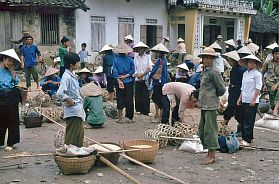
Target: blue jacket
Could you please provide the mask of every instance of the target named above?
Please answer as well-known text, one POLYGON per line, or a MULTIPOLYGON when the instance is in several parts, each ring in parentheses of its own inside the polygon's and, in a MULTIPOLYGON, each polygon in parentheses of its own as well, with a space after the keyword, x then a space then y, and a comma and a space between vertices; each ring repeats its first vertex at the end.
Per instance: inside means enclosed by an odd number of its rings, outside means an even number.
POLYGON ((36 45, 31 44, 29 47, 26 45, 25 44, 22 48, 22 54, 24 58, 24 68, 29 68, 35 66, 37 63, 37 56, 40 56, 41 55, 40 51, 36 45))
POLYGON ((121 81, 125 84, 126 83, 132 82, 134 80, 133 75, 135 72, 135 66, 132 58, 125 55, 119 55, 118 57, 114 58, 113 63, 113 78, 119 78, 120 75, 124 75, 129 74, 130 76, 121 81))
POLYGON ((104 55, 103 60, 103 73, 107 75, 105 76, 112 77, 112 72, 113 60, 118 56, 115 53, 111 52, 112 53, 108 53, 104 55))
POLYGON ((169 82, 168 74, 167 65, 167 61, 165 57, 161 58, 163 59, 160 58, 157 60, 149 76, 149 79, 153 78, 152 77, 158 69, 161 64, 162 66, 162 71, 161 78, 162 79, 158 80, 153 79, 153 85, 159 85, 163 86, 164 84, 169 82))

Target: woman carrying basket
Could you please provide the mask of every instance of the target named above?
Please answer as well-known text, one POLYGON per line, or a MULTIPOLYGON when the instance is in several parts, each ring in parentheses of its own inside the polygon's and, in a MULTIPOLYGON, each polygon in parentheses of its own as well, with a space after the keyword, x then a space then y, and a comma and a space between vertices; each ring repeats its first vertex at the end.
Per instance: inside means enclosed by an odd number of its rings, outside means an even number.
POLYGON ((14 145, 15 144, 20 142, 19 119, 19 114, 18 105, 21 99, 19 92, 16 86, 19 82, 19 80, 15 73, 14 68, 16 65, 21 67, 21 62, 14 49, 10 49, 0 53, 0 146, 4 146, 5 142, 5 136, 8 129, 8 135, 6 151, 12 150, 14 145))

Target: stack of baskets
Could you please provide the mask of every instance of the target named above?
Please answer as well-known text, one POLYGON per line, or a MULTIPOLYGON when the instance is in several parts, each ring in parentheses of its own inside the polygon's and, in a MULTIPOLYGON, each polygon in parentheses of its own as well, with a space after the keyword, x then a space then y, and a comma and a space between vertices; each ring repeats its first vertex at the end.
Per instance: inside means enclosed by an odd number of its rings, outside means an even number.
POLYGON ((59 168, 63 173, 64 174, 68 175, 69 174, 87 174, 88 172, 92 167, 95 163, 96 159, 96 156, 95 155, 91 155, 82 157, 65 157, 59 156, 55 154, 54 157, 57 164, 59 168))
POLYGON ((35 109, 30 108, 23 114, 23 124, 24 124, 26 128, 30 128, 41 127, 42 125, 43 116, 34 110, 35 109))
POLYGON ((159 147, 159 143, 155 141, 149 140, 132 140, 124 143, 123 146, 125 150, 138 149, 140 150, 136 151, 126 152, 126 156, 127 155, 134 159, 144 163, 151 163, 155 160, 159 147))

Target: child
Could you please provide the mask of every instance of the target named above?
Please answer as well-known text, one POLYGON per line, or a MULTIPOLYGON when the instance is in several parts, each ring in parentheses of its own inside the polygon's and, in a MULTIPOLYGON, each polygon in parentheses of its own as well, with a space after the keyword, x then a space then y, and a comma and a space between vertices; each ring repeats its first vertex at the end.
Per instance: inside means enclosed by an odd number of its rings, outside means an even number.
POLYGON ((81 46, 82 51, 81 49, 78 53, 79 57, 80 55, 81 65, 81 69, 85 68, 86 66, 87 68, 88 61, 87 63, 88 57, 89 56, 90 56, 88 52, 87 50, 86 52, 86 45, 87 47, 86 43, 82 43, 81 46))
POLYGON ((77 53, 70 52, 70 53, 65 54, 64 59, 65 72, 64 73, 61 81, 60 86, 57 92, 57 96, 62 99, 63 102, 65 102, 64 109, 64 117, 66 120, 66 125, 65 144, 70 145, 70 144, 74 145, 78 147, 83 147, 84 132, 83 125, 83 121, 85 121, 85 113, 83 107, 83 99, 80 90, 79 83, 77 78, 72 71, 79 69, 79 63, 80 59, 77 53))
POLYGON ((242 82, 241 93, 237 102, 238 106, 242 105, 242 111, 245 113, 242 113, 243 122, 243 126, 241 126, 242 132, 242 139, 241 145, 245 146, 249 146, 253 138, 253 132, 256 114, 257 112, 257 108, 259 103, 260 91, 262 88, 262 74, 257 70, 257 66, 261 65, 261 61, 255 56, 251 54, 243 58, 243 59, 246 63, 247 67, 247 71, 244 72, 242 82))

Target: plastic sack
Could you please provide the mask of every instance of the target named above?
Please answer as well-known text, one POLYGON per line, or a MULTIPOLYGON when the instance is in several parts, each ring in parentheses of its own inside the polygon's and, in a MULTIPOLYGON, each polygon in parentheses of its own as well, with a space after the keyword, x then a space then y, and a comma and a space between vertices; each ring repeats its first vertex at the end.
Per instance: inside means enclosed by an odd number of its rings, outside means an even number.
POLYGON ((236 135, 234 134, 229 134, 226 136, 219 136, 218 138, 219 146, 220 146, 219 150, 224 153, 235 153, 238 149, 239 151, 239 142, 236 135))
POLYGON ((255 122, 255 126, 266 128, 268 128, 272 130, 279 130, 279 119, 275 119, 276 118, 275 117, 265 114, 263 118, 255 122), (271 118, 275 118, 273 119, 271 118))
POLYGON ((201 153, 201 152, 203 153, 208 151, 209 150, 204 150, 202 145, 200 141, 198 140, 194 140, 192 141, 184 141, 179 148, 180 151, 184 151, 192 153, 201 153))

